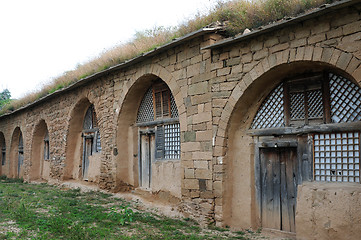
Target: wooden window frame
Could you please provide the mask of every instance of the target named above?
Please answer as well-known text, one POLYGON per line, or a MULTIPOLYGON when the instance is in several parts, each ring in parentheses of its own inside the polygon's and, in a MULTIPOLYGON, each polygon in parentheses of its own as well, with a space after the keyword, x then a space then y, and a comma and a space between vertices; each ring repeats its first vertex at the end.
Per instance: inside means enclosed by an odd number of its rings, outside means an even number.
POLYGON ((326 123, 331 123, 330 111, 329 85, 329 79, 326 73, 316 73, 309 75, 311 74, 302 75, 296 78, 286 79, 284 83, 284 101, 285 121, 286 127, 304 125, 308 125, 312 122, 325 124, 326 123), (320 90, 322 95, 322 112, 323 114, 322 119, 310 119, 309 114, 309 105, 308 96, 307 92, 313 91, 311 90, 320 90), (291 94, 294 92, 298 92, 303 94, 304 98, 304 119, 296 120, 291 119, 291 94), (316 82, 312 87, 308 86, 311 81, 316 82), (296 90, 297 86, 300 90, 296 90), (316 81, 319 81, 318 85, 316 81))
POLYGON ((169 89, 165 83, 158 83, 153 86, 153 103, 154 115, 154 119, 171 118, 171 96, 170 98, 171 93, 169 89), (160 116, 157 115, 157 110, 159 110, 157 106, 157 103, 156 94, 160 94, 160 116), (165 111, 165 106, 166 104, 167 111, 168 112, 165 111), (164 94, 166 94, 166 99, 164 98, 164 94), (166 103, 164 105, 165 101, 166 100, 166 103))

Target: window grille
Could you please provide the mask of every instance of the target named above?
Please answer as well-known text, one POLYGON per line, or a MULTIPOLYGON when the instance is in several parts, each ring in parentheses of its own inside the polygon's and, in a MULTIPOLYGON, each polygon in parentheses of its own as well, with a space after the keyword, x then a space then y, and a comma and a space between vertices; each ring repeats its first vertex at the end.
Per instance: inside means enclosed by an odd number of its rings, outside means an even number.
POLYGON ((174 118, 178 118, 179 116, 177 108, 175 101, 175 100, 172 94, 170 94, 171 111, 171 117, 174 118))
POLYGON ((360 121, 361 119, 361 88, 352 82, 340 76, 331 73, 329 74, 330 82, 330 96, 331 114, 332 122, 337 123, 343 122, 347 122, 360 121))
POLYGON ((321 90, 313 90, 311 91, 307 91, 308 107, 308 118, 310 119, 323 118, 323 103, 322 94, 321 90))
POLYGON ((91 105, 88 109, 85 116, 83 124, 83 129, 89 129, 96 128, 97 126, 97 119, 96 114, 94 109, 94 105, 91 105))
POLYGON ((50 159, 49 142, 49 136, 47 131, 46 134, 44 138, 44 160, 46 160, 50 159))
POLYGON ((336 133, 314 134, 314 177, 316 181, 347 182, 360 182, 360 136, 359 132, 346 132, 342 133, 336 133))
POLYGON ((6 147, 7 146, 3 145, 2 150, 2 164, 4 167, 6 160, 6 147))
POLYGON ((96 149, 95 147, 96 151, 97 152, 101 152, 101 140, 100 133, 101 132, 97 131, 96 136, 96 149))
POLYGON ((302 92, 300 93, 291 93, 290 96, 290 100, 291 104, 290 108, 291 120, 301 120, 305 119, 305 102, 304 93, 302 92))
POLYGON ((20 133, 19 138, 19 142, 18 149, 19 153, 23 154, 23 140, 22 133, 20 133))
POLYGON ((137 120, 138 123, 145 122, 149 122, 154 120, 154 116, 153 97, 153 92, 152 88, 153 87, 149 88, 143 98, 138 111, 137 120))
POLYGON ((277 88, 270 93, 259 109, 254 119, 252 124, 252 128, 255 129, 270 128, 281 127, 285 125, 284 118, 284 110, 283 103, 284 105, 283 96, 283 84, 280 84, 277 88))
POLYGON ((180 157, 180 124, 178 123, 174 124, 165 125, 164 128, 164 158, 167 159, 179 159, 180 157))

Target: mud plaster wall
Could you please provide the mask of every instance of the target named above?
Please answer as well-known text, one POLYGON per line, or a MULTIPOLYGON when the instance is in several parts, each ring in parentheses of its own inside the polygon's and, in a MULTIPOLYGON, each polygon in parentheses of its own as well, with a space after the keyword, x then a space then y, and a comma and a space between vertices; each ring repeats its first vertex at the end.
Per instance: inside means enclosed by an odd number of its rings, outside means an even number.
POLYGON ((297 238, 300 239, 359 239, 361 235, 361 216, 360 212, 361 208, 361 189, 359 184, 345 183, 347 184, 337 183, 305 183, 298 187, 298 199, 296 217, 297 238))

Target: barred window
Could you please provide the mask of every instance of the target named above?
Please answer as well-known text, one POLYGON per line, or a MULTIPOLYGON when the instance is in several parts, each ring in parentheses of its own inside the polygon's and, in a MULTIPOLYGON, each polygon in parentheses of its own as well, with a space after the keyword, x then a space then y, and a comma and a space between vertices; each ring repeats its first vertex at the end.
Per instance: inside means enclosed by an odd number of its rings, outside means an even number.
POLYGON ((286 126, 298 126, 325 123, 336 123, 361 121, 361 88, 351 81, 341 76, 331 73, 326 74, 318 74, 287 80, 282 83, 269 94, 262 104, 252 122, 251 129, 277 128, 286 126))
POLYGON ((44 160, 49 160, 50 158, 49 142, 49 136, 47 131, 44 138, 44 160))
POLYGON ((83 123, 84 134, 87 135, 91 135, 93 139, 92 141, 93 143, 92 149, 95 149, 95 152, 100 152, 101 150, 101 141, 100 132, 98 128, 98 122, 97 117, 94 106, 93 104, 89 106, 85 115, 83 123))
POLYGON ((164 128, 164 155, 165 159, 179 159, 180 157, 180 124, 178 123, 174 124, 165 125, 164 128))
POLYGON ((180 159, 180 126, 178 118, 178 112, 174 97, 167 85, 159 80, 159 81, 153 84, 146 92, 139 107, 137 115, 137 123, 142 126, 153 127, 155 128, 155 158, 159 160, 180 159))
POLYGON ((332 133, 314 134, 314 179, 317 181, 346 182, 360 182, 360 132, 345 132, 341 133, 332 133))

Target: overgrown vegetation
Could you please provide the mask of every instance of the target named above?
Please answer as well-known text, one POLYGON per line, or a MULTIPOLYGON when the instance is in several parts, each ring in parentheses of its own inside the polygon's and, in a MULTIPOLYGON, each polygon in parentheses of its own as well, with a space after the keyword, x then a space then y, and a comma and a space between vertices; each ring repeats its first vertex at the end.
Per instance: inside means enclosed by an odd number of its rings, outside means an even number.
POLYGON ((0 239, 126 239, 241 239, 258 238, 260 234, 240 232, 232 232, 227 229, 214 228, 210 229, 204 229, 190 219, 174 219, 141 210, 139 203, 126 201, 109 194, 97 191, 82 192, 78 189, 66 190, 43 184, 30 184, 0 176, 0 239))
POLYGON ((156 27, 153 29, 137 33, 132 41, 112 48, 100 54, 92 60, 82 65, 78 65, 75 70, 66 72, 61 76, 54 79, 40 90, 29 94, 21 99, 12 102, 8 104, 0 111, 0 115, 10 112, 67 86, 93 74, 107 69, 111 67, 124 62, 172 41, 174 39, 180 37, 216 22, 220 22, 226 25, 225 34, 232 36, 242 32, 245 28, 252 29, 281 19, 288 16, 295 16, 308 10, 326 3, 331 3, 336 0, 234 0, 230 1, 220 0, 217 5, 204 14, 200 13, 176 27, 165 28, 163 27, 156 27))

